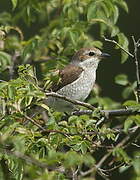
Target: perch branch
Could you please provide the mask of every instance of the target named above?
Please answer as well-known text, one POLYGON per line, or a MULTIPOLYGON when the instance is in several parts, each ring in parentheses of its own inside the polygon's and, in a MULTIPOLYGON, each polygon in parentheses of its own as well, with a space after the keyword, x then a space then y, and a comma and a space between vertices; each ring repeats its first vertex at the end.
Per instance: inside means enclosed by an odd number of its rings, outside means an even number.
MULTIPOLYGON (((83 102, 76 100, 74 100, 62 95, 58 95, 60 94, 53 92, 49 92, 51 93, 46 93, 46 96, 50 96, 62 99, 75 105, 79 105, 87 108, 90 110, 84 110, 72 112, 72 115, 81 115, 85 114, 89 115, 93 113, 93 111, 97 109, 98 108, 96 108, 90 104, 88 103, 83 102)), ((101 114, 107 116, 105 117, 116 116, 124 116, 140 114, 140 110, 137 108, 126 108, 128 109, 124 109, 108 110, 99 110, 99 111, 101 114)))
MULTIPOLYGON (((100 112, 101 114, 106 116, 107 117, 121 116, 125 116, 132 115, 140 114, 140 110, 137 108, 126 108, 128 109, 123 109, 109 110, 100 110, 100 112)), ((73 112, 72 111, 72 115, 77 115, 77 116, 86 114, 89 115, 90 115, 94 112, 91 110, 81 110, 73 112)))
POLYGON ((91 110, 93 110, 97 109, 88 103, 83 102, 76 100, 71 99, 67 97, 54 92, 49 92, 51 93, 46 93, 46 96, 49 96, 59 98, 66 101, 71 103, 75 105, 79 105, 87 108, 91 110))

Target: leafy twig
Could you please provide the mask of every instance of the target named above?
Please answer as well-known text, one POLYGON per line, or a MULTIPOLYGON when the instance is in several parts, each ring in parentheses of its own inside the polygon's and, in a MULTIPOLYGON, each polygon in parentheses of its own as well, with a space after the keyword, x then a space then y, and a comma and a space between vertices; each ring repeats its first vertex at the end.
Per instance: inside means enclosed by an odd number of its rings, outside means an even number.
MULTIPOLYGON (((117 165, 119 166, 114 166, 113 168, 107 169, 106 170, 101 168, 104 162, 111 156, 113 149, 111 149, 108 153, 104 155, 96 165, 92 168, 85 172, 82 172, 81 175, 84 176, 85 176, 91 173, 95 170, 95 166, 96 168, 98 173, 100 172, 104 174, 105 175, 103 172, 110 172, 115 170, 124 165, 124 163, 117 165)), ((125 148, 129 146, 131 143, 132 145, 133 140, 138 138, 140 129, 140 127, 137 127, 137 128, 134 133, 129 136, 127 136, 120 142, 116 145, 116 147, 120 147, 125 148)))
POLYGON ((46 163, 43 163, 33 158, 21 153, 22 152, 17 151, 13 151, 6 149, 1 149, 3 152, 4 153, 15 156, 18 158, 22 159, 29 163, 33 164, 41 168, 47 168, 48 167, 46 163))
POLYGON ((23 115, 24 117, 31 122, 41 130, 45 131, 45 128, 44 128, 34 120, 28 116, 24 114, 23 115))
POLYGON ((34 120, 28 116, 24 114, 22 115, 33 124, 38 127, 41 131, 39 132, 43 135, 45 135, 47 133, 58 133, 63 135, 67 137, 69 136, 80 135, 80 136, 87 135, 94 135, 92 134, 97 135, 97 134, 104 135, 101 133, 99 133, 96 131, 79 133, 70 133, 62 131, 50 129, 48 129, 50 130, 46 129, 39 124, 34 120))
POLYGON ((41 131, 42 134, 56 132, 54 133, 59 133, 67 137, 69 137, 67 136, 71 134, 67 133, 57 130, 48 130, 43 127, 34 120, 28 116, 24 114, 22 115, 33 124, 38 127, 41 131))

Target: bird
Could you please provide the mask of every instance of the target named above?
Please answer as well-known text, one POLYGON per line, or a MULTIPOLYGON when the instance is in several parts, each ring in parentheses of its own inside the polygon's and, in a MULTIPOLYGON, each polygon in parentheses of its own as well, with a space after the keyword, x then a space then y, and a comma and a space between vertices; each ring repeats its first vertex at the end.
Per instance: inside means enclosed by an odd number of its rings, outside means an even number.
MULTIPOLYGON (((75 53, 72 58, 70 64, 69 64, 63 69, 59 70, 59 75, 60 79, 59 83, 56 83, 52 85, 51 90, 52 91, 64 96, 65 96, 73 100, 85 101, 85 100, 89 95, 95 83, 96 77, 96 71, 98 67, 98 65, 101 60, 110 56, 108 53, 104 53, 99 50, 98 48, 92 47, 88 47, 90 48, 82 48, 75 53)), ((48 106, 52 108, 56 111, 63 112, 71 112, 75 109, 75 105, 71 103, 56 97, 53 97, 49 96, 45 102, 48 106)))

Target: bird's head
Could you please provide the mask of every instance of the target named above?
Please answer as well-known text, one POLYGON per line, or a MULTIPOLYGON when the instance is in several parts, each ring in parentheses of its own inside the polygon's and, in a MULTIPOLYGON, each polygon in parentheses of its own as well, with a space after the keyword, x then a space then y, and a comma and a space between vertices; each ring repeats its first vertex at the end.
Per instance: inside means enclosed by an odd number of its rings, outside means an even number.
POLYGON ((99 49, 93 47, 91 48, 83 48, 76 52, 72 59, 72 64, 74 64, 78 66, 85 67, 93 67, 97 68, 98 64, 100 61, 101 60, 105 58, 110 56, 110 55, 106 53, 102 53, 99 49))

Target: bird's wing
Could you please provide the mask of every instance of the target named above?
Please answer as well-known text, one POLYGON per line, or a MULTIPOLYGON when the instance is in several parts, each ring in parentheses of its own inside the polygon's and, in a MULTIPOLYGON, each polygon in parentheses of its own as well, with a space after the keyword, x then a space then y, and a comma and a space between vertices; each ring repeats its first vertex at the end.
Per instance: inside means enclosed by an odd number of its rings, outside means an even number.
POLYGON ((84 68, 73 65, 69 65, 64 68, 65 69, 59 70, 59 72, 60 79, 59 83, 56 83, 52 84, 51 91, 55 92, 67 85, 73 82, 77 79, 78 79, 78 78, 83 71, 83 69, 84 68))

